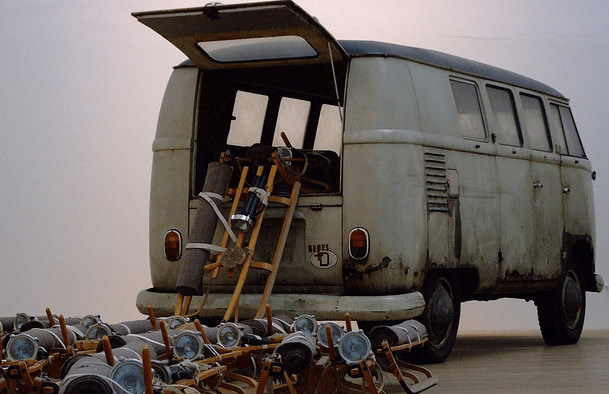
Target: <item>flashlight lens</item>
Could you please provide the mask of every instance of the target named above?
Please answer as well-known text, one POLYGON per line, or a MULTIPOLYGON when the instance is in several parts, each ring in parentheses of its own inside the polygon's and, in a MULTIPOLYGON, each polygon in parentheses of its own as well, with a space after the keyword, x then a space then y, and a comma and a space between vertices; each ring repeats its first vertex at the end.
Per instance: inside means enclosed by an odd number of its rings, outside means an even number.
POLYGON ((233 347, 237 346, 241 338, 241 332, 239 328, 236 324, 230 323, 224 323, 219 326, 217 336, 217 340, 220 346, 227 348, 233 347))
POLYGON ((93 325, 89 327, 85 335, 85 338, 89 340, 100 340, 102 339, 105 334, 105 336, 109 336, 113 333, 111 331, 107 326, 102 323, 98 323, 93 325))
POLYGON ((201 352, 202 346, 202 338, 198 335, 194 333, 190 332, 183 332, 176 337, 174 341, 174 352, 176 356, 186 358, 192 360, 199 356, 201 352))
POLYGON ((339 353, 347 364, 356 364, 372 355, 372 349, 370 341, 361 331, 357 332, 352 331, 345 334, 339 342, 339 353))
POLYGON ((331 330, 331 334, 333 342, 334 347, 336 347, 340 339, 344 333, 344 329, 339 325, 335 323, 330 322, 320 324, 317 332, 318 340, 322 346, 328 348, 328 339, 326 333, 326 326, 329 326, 331 330))
POLYGON ((188 322, 183 316, 174 316, 167 318, 166 322, 169 329, 176 329, 185 324, 188 322))
POLYGON ((170 368, 167 366, 165 361, 151 360, 151 365, 154 378, 158 379, 162 382, 167 384, 171 383, 172 376, 170 368))
POLYGON ((23 313, 18 313, 15 318, 14 321, 14 330, 19 330, 23 324, 32 320, 27 314, 23 313))
POLYGON ((87 328, 87 329, 96 324, 102 323, 99 317, 100 316, 89 315, 87 315, 81 319, 81 325, 82 325, 87 328))
POLYGON ((317 321, 313 316, 309 315, 301 315, 296 318, 294 322, 294 331, 296 332, 301 331, 306 333, 313 334, 317 331, 317 321))
POLYGON ((145 385, 142 365, 138 360, 128 359, 116 364, 111 371, 110 377, 115 383, 115 391, 118 393, 124 393, 125 391, 132 394, 143 394, 145 391, 145 385))
POLYGON ((38 351, 38 347, 37 340, 33 337, 29 335, 25 334, 20 334, 13 337, 8 341, 7 346, 7 355, 9 359, 14 360, 18 360, 31 359, 36 358, 38 351))

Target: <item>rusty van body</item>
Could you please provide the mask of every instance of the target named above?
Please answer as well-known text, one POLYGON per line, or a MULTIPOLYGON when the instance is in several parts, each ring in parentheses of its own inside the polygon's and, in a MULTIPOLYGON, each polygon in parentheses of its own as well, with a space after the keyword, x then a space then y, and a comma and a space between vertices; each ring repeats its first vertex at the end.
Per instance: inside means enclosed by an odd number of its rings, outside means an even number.
MULTIPOLYGON (((309 313, 320 319, 341 319, 346 311, 362 326, 417 317, 427 326, 430 340, 424 354, 427 361, 442 361, 450 352, 457 330, 461 301, 513 297, 536 301, 541 328, 547 342, 557 344, 577 342, 583 325, 586 291, 597 291, 594 257, 595 226, 592 187, 593 170, 582 145, 566 97, 545 84, 505 70, 434 51, 377 42, 335 40, 317 21, 289 0, 235 5, 212 5, 200 8, 134 13, 135 17, 181 49, 189 59, 174 68, 164 95, 154 142, 150 207, 150 267, 153 287, 138 294, 137 305, 142 312, 151 304, 159 315, 172 315, 176 297, 176 280, 198 207, 208 164, 226 154, 243 158, 254 144, 277 149, 285 145, 279 134, 285 132, 296 155, 325 162, 309 177, 318 181, 302 187, 270 300, 272 310, 293 315, 309 313), (165 243, 167 232, 180 235, 177 243, 165 243)), ((203 279, 205 292, 194 296, 192 304, 195 309, 206 296, 206 305, 196 313, 202 319, 221 318, 237 278, 220 275, 208 286, 208 275, 203 279)), ((268 205, 265 222, 255 258, 269 259, 285 207, 268 205)), ((238 311, 243 318, 253 314, 265 275, 254 273, 246 280, 238 311)))

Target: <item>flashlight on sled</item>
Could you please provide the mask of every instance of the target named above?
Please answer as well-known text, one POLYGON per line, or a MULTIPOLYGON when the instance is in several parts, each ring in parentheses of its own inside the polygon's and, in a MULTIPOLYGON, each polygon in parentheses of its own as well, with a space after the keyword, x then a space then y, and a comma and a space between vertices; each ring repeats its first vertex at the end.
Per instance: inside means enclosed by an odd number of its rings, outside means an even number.
POLYGON ((294 319, 293 327, 292 328, 293 332, 301 331, 312 335, 316 334, 318 329, 318 325, 317 321, 314 316, 310 315, 300 315, 294 319))
POLYGON ((217 332, 217 342, 221 347, 226 348, 232 348, 238 346, 241 341, 243 333, 241 327, 234 323, 226 322, 219 324, 217 332))
POLYGON ((239 213, 231 215, 231 220, 236 228, 241 231, 250 231, 257 216, 267 204, 267 193, 264 187, 266 180, 266 176, 256 175, 253 180, 252 185, 249 189, 242 209, 239 213), (258 208, 262 205, 261 209, 258 208))
POLYGON ((371 342, 365 334, 361 331, 354 331, 348 332, 342 336, 338 342, 338 347, 339 353, 347 365, 357 365, 360 361, 365 360, 373 355, 371 342))
POLYGON ((145 384, 143 368, 143 364, 140 360, 132 359, 125 359, 114 365, 110 373, 110 378, 114 386, 115 392, 119 393, 121 392, 133 394, 143 394, 145 391, 145 384))
POLYGON ((174 339, 173 349, 174 353, 177 357, 183 357, 190 360, 193 360, 200 356, 203 353, 204 341, 201 334, 198 332, 184 330, 184 331, 177 335, 174 339))
POLYGON ((33 359, 37 358, 39 351, 38 339, 28 334, 22 333, 21 334, 15 335, 11 337, 7 344, 6 349, 7 356, 9 360, 18 360, 33 359))

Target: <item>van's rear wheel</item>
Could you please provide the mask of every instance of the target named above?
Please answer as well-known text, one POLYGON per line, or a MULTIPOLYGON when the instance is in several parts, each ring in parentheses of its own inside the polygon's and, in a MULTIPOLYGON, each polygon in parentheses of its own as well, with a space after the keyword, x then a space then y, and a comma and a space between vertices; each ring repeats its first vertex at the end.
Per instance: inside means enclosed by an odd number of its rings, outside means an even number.
POLYGON ((426 363, 439 363, 444 361, 448 356, 452 349, 456 338, 460 316, 460 291, 458 279, 455 275, 451 275, 446 273, 439 272, 437 273, 431 273, 421 291, 426 301, 426 305, 424 313, 417 319, 426 326, 428 333, 428 339, 423 348, 413 354, 417 362, 426 363))
POLYGON ((585 290, 581 268, 576 261, 571 261, 566 266, 560 283, 554 290, 549 293, 539 296, 535 301, 537 308, 540 329, 545 342, 549 345, 564 345, 576 343, 580 338, 583 327, 585 314, 586 298, 585 290))

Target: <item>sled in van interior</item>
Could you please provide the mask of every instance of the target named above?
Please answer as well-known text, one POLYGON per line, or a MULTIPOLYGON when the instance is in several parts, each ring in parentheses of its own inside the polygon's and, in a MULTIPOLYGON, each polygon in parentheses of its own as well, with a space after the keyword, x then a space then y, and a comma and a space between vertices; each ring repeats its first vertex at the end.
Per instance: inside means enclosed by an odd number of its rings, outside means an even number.
POLYGON ((319 320, 342 320, 346 312, 364 328, 416 318, 425 325, 430 339, 419 353, 423 361, 440 362, 451 352, 458 326, 461 302, 509 297, 535 301, 541 330, 547 344, 566 344, 578 341, 583 327, 587 291, 600 291, 603 281, 595 272, 594 251, 595 230, 592 182, 595 175, 582 145, 566 96, 541 82, 495 67, 435 51, 373 41, 337 41, 315 19, 290 0, 134 13, 135 17, 179 48, 189 59, 173 68, 162 103, 154 142, 150 205, 150 260, 152 288, 139 292, 136 305, 143 313, 150 304, 157 315, 192 314, 205 322, 261 317, 267 302, 274 312, 291 315, 312 314, 319 320))

